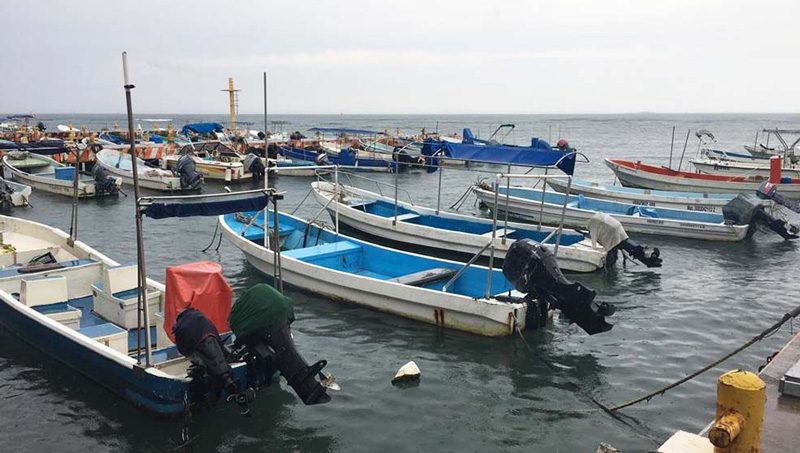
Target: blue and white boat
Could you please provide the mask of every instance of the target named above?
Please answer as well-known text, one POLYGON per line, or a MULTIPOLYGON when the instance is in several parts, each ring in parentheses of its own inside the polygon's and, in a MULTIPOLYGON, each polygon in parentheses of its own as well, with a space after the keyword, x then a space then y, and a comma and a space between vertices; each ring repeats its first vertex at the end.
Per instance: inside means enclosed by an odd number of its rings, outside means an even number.
MULTIPOLYGON (((245 360, 252 353, 247 336, 241 337, 242 345, 233 345, 234 335, 210 324, 227 326, 228 315, 222 310, 231 305, 230 291, 216 263, 200 263, 194 266, 178 266, 169 269, 167 286, 147 278, 145 288, 139 286, 139 269, 136 264, 122 265, 61 231, 35 222, 0 216, 1 238, 6 247, 0 248, 0 324, 29 344, 79 372, 149 413, 160 415, 177 415, 202 408, 216 401, 235 401, 241 409, 254 397, 254 389, 270 385, 281 372, 307 405, 330 400, 315 378, 325 361, 309 367, 294 350, 287 324, 269 333, 272 342, 279 338, 282 344, 275 351, 288 347, 291 356, 280 354, 245 360), (197 312, 204 313, 204 307, 212 307, 201 330, 184 329, 188 337, 164 326, 180 325, 183 314, 189 311, 186 304, 197 312), (198 269, 212 269, 214 280, 203 278, 203 286, 172 278, 177 284, 170 287, 171 269, 186 268, 181 272, 198 274, 198 269), (215 350, 224 366, 210 367, 202 359, 215 350), (141 322, 138 307, 142 302, 147 307, 144 313, 160 313, 141 322), (174 296, 182 286, 191 293, 188 298, 174 296), (144 364, 140 359, 144 350, 148 359, 144 364), (176 346, 167 334, 174 331, 176 346), (231 348, 230 356, 221 351, 231 348), (217 290, 226 287, 227 293, 217 290)), ((145 215, 156 218, 205 214, 217 215, 229 207, 256 206, 263 203, 253 196, 243 202, 228 202, 225 194, 206 201, 176 207, 156 199, 149 199, 145 215)))
MULTIPOLYGON (((220 216, 219 220, 223 235, 245 254, 248 261, 258 270, 268 276, 276 276, 275 266, 279 264, 282 280, 295 287, 335 299, 351 302, 381 311, 427 323, 486 336, 509 336, 526 328, 535 329, 548 310, 541 310, 541 302, 519 293, 500 270, 429 257, 393 249, 352 238, 284 213, 278 216, 278 235, 267 241, 264 234, 265 216, 262 211, 220 216)), ((608 311, 589 308, 595 293, 579 284, 566 281, 558 270, 553 269, 561 278, 546 280, 553 284, 551 291, 542 287, 539 293, 554 300, 561 300, 561 310, 570 305, 579 311, 588 310, 598 323, 588 328, 575 319, 588 333, 597 333, 611 328, 602 318, 608 311), (559 282, 567 283, 571 289, 558 295, 559 282)), ((273 211, 266 216, 268 228, 275 230, 276 219, 273 211)), ((529 261, 521 260, 525 271, 549 266, 526 266, 529 261)), ((527 278, 532 286, 546 279, 527 278)))
POLYGON ((390 160, 370 158, 360 158, 357 151, 350 148, 344 148, 339 151, 338 154, 324 153, 324 161, 317 158, 323 152, 311 149, 299 148, 289 145, 280 145, 280 153, 284 156, 296 162, 301 161, 306 163, 306 165, 315 165, 319 164, 330 165, 335 165, 352 170, 378 172, 393 172, 398 165, 390 160))
POLYGON ((558 237, 557 228, 519 223, 499 223, 493 234, 493 221, 488 219, 440 211, 399 201, 397 211, 393 199, 355 187, 340 185, 339 196, 335 197, 334 184, 319 181, 312 183, 313 194, 319 203, 326 207, 332 218, 338 218, 338 223, 369 237, 403 245, 414 250, 427 249, 438 255, 467 260, 480 252, 483 257, 489 257, 491 252, 486 244, 494 243, 496 259, 503 259, 511 244, 518 240, 530 239, 538 243, 544 242, 544 247, 555 253, 560 269, 576 272, 593 272, 605 266, 606 249, 573 230, 564 230, 560 236, 560 242, 557 251, 554 245, 558 237))
POLYGON ((723 206, 735 198, 735 194, 699 192, 688 192, 668 191, 634 188, 576 179, 569 184, 564 180, 558 179, 547 179, 547 184, 552 188, 565 194, 569 185, 570 194, 576 195, 581 194, 587 197, 648 207, 659 207, 702 212, 721 213, 723 206))
POLYGON ((495 191, 485 183, 473 186, 472 190, 481 202, 500 212, 508 212, 511 216, 532 221, 540 221, 559 224, 563 216, 563 225, 578 228, 586 228, 589 220, 597 212, 606 213, 619 221, 627 232, 719 241, 739 241, 748 236, 750 225, 737 225, 727 222, 721 214, 644 206, 610 201, 587 197, 583 195, 566 195, 558 192, 522 187, 512 187, 508 190, 501 185, 498 189, 498 201, 495 207, 495 191))

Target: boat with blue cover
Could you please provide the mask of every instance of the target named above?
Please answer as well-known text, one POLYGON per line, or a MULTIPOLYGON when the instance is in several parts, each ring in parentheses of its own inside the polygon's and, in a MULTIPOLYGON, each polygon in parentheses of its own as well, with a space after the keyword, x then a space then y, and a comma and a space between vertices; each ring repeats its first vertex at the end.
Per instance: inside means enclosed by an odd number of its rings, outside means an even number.
POLYGON ((722 213, 722 207, 735 198, 734 194, 700 192, 685 192, 656 190, 635 188, 577 179, 572 179, 571 185, 560 179, 547 179, 547 185, 557 191, 565 194, 569 185, 569 193, 575 195, 581 194, 588 197, 648 207, 659 207, 703 212, 722 213))
POLYGON ((301 148, 290 145, 279 145, 280 153, 287 158, 295 162, 301 161, 307 163, 307 165, 335 165, 352 170, 378 172, 392 172, 398 167, 397 163, 390 160, 369 158, 362 158, 358 156, 358 152, 350 148, 344 148, 340 150, 338 154, 329 154, 321 150, 301 148))
POLYGON ((495 257, 501 260, 511 245, 517 240, 530 239, 538 243, 544 242, 544 247, 553 252, 561 269, 576 272, 594 272, 605 265, 606 250, 575 230, 565 230, 559 236, 556 228, 518 223, 500 224, 495 230, 491 219, 463 215, 431 209, 399 201, 395 210, 394 199, 356 187, 340 185, 337 198, 334 184, 320 181, 312 183, 313 193, 319 203, 326 208, 334 220, 338 217, 338 222, 363 235, 404 246, 415 251, 425 248, 440 256, 451 256, 466 260, 480 252, 485 259, 492 254, 486 244, 493 243, 495 247, 495 257), (560 240, 558 249, 553 245, 560 240))
POLYGON ((577 283, 568 282, 555 266, 552 254, 525 241, 518 242, 516 248, 551 257, 542 261, 522 253, 523 257, 514 260, 507 257, 503 271, 405 252, 362 241, 284 213, 258 211, 220 216, 219 221, 224 236, 243 252, 248 261, 259 271, 274 278, 279 264, 281 280, 295 287, 335 299, 351 302, 385 312, 427 323, 486 336, 508 336, 519 330, 536 328, 548 310, 539 304, 547 300, 558 301, 563 313, 575 309, 571 318, 591 334, 611 329, 602 318, 610 312, 592 302, 594 292, 577 283), (511 282, 504 274, 508 267, 511 275, 525 274, 524 282, 538 287, 539 300, 526 296, 517 290, 528 292, 531 288, 511 282), (264 227, 278 232, 267 240, 264 227), (589 325, 580 323, 584 315, 592 320, 589 325), (532 275, 525 272, 544 272, 545 268, 548 275, 532 275))
POLYGON ((654 207, 648 207, 593 198, 582 195, 567 195, 557 192, 524 187, 497 187, 497 207, 494 189, 484 182, 473 186, 472 190, 481 202, 493 209, 503 212, 508 211, 511 216, 532 221, 542 221, 546 223, 558 223, 563 218, 564 225, 579 228, 586 228, 589 220, 594 214, 599 212, 608 214, 619 221, 628 232, 718 241, 739 241, 747 237, 751 227, 747 224, 741 225, 728 222, 721 214, 654 207))

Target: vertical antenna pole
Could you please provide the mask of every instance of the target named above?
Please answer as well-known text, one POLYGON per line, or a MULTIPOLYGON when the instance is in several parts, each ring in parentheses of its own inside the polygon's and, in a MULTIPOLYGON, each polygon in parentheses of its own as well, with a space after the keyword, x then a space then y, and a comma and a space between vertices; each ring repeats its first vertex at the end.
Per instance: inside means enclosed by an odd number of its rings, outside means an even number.
POLYGON ((150 367, 152 362, 151 345, 151 338, 149 324, 149 308, 147 302, 147 288, 145 262, 142 226, 142 216, 140 208, 140 195, 135 144, 135 139, 132 108, 131 91, 134 87, 129 81, 127 62, 127 52, 122 53, 124 80, 124 85, 126 96, 131 163, 134 183, 135 211, 137 247, 138 288, 137 301, 137 308, 139 312, 139 320, 137 334, 137 358, 141 364, 141 334, 143 328, 145 343, 145 366, 150 367))
POLYGON ((672 131, 672 136, 670 150, 669 165, 670 170, 671 168, 673 154, 674 140, 676 126, 673 126, 672 131))

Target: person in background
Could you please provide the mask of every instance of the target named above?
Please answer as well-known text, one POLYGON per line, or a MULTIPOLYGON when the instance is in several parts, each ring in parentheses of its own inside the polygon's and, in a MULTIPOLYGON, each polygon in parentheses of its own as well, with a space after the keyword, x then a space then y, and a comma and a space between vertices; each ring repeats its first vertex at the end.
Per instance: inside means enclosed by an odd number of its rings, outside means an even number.
POLYGON ((576 149, 570 147, 569 143, 564 139, 562 138, 557 141, 556 147, 559 151, 566 152, 572 152, 576 149))

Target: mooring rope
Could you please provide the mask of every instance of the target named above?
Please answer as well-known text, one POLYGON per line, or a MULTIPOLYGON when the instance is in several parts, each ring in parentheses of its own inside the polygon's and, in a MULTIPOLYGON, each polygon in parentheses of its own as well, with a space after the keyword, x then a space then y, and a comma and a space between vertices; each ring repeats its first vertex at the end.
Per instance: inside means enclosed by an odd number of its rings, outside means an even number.
POLYGON ((606 409, 609 413, 613 413, 622 409, 639 403, 644 401, 648 401, 652 398, 658 395, 662 395, 666 392, 686 382, 715 367, 740 352, 761 340, 777 332, 784 323, 800 315, 800 305, 790 312, 785 314, 779 321, 766 329, 738 348, 710 364, 691 374, 681 379, 639 398, 606 409))

